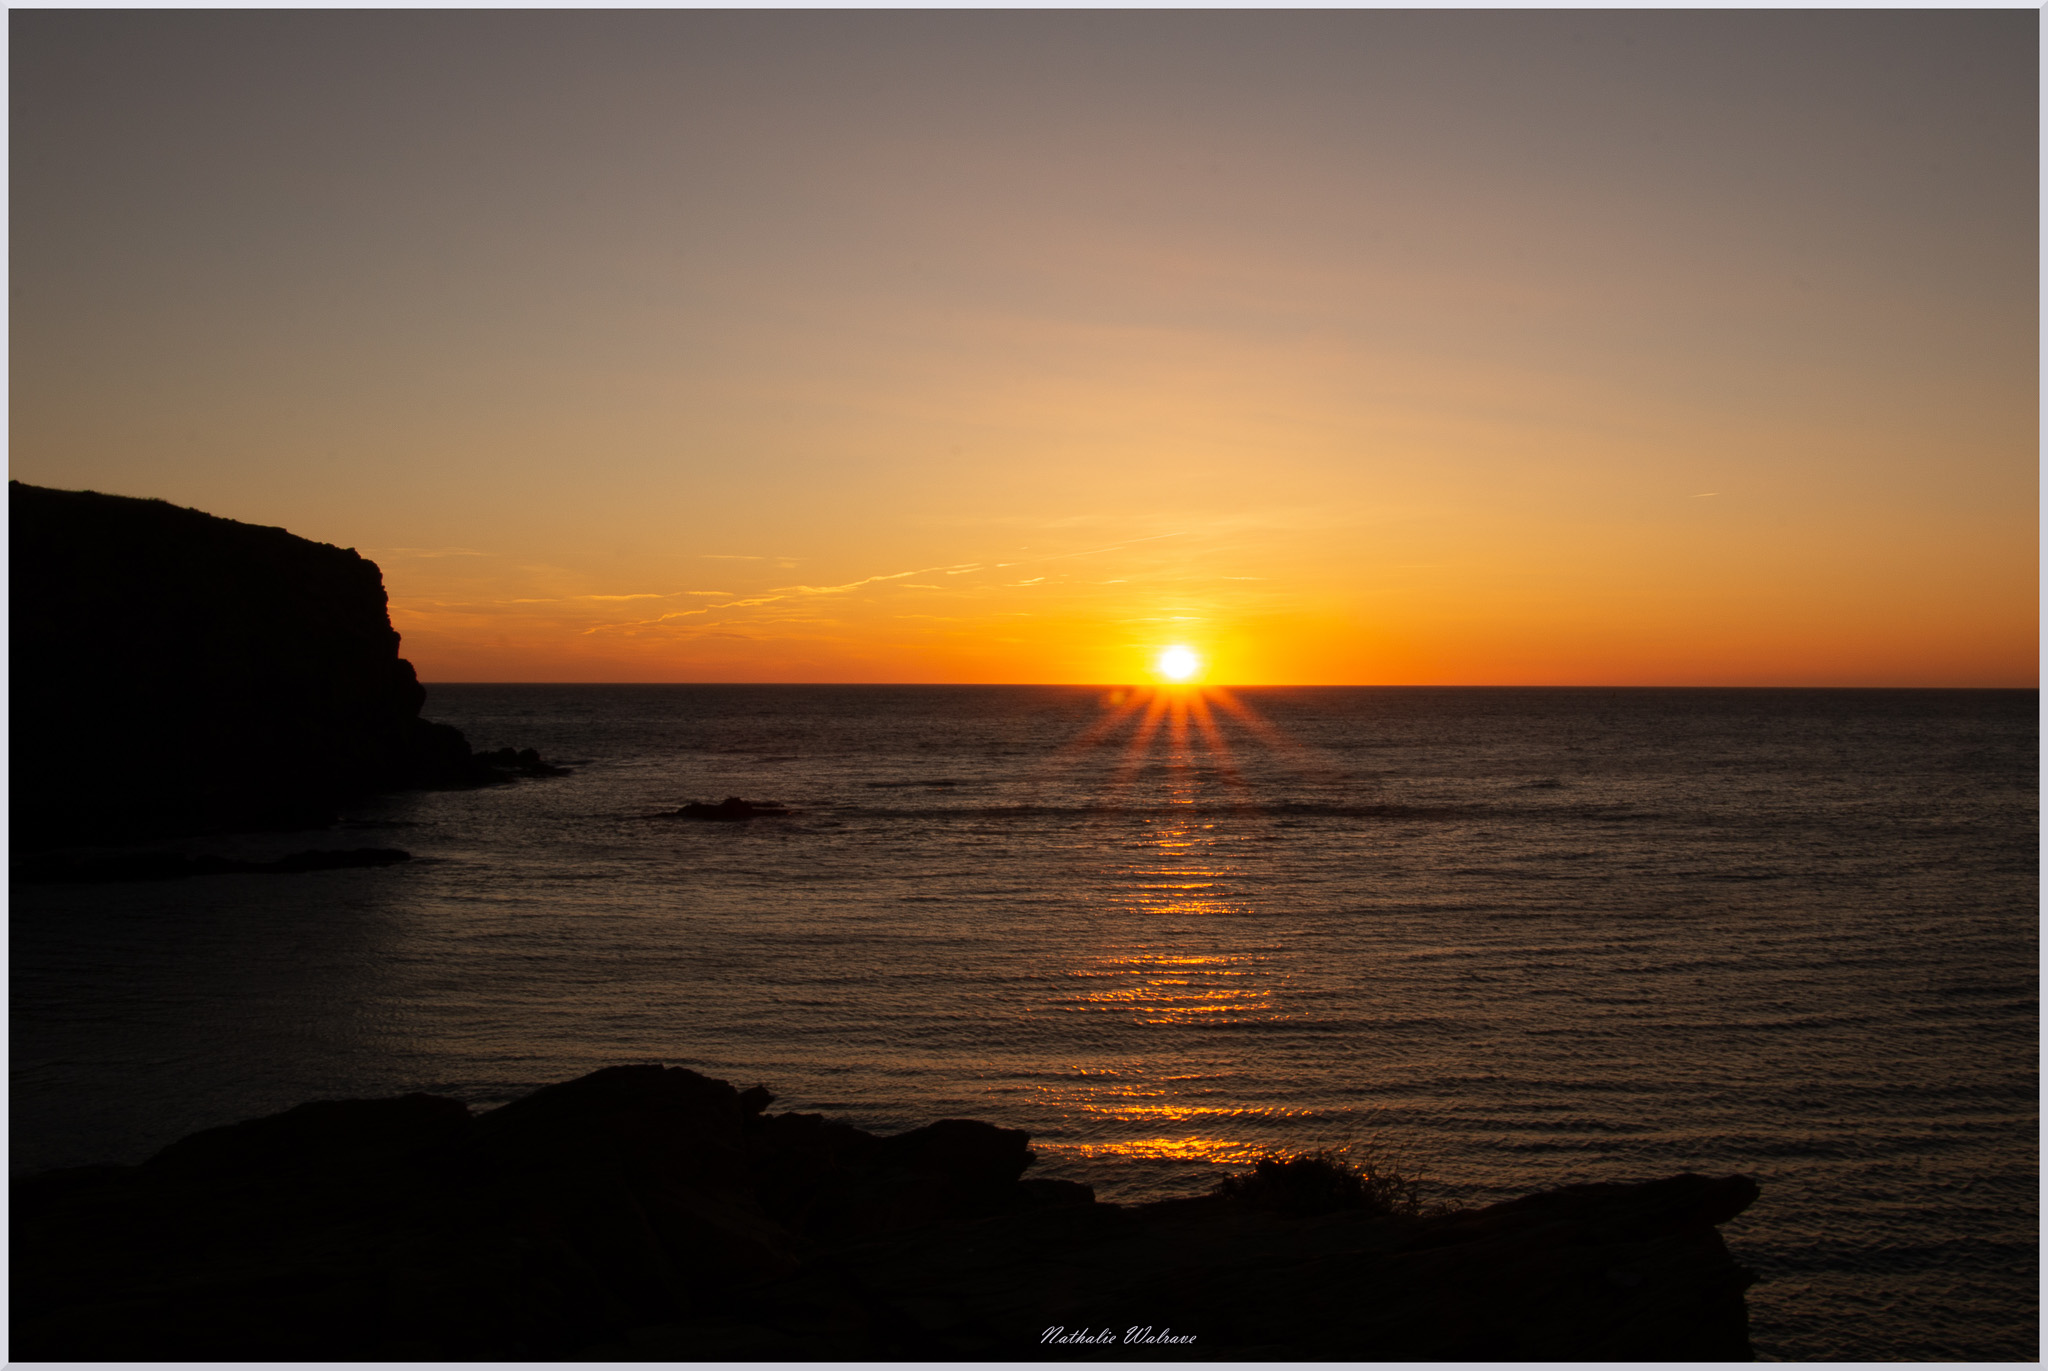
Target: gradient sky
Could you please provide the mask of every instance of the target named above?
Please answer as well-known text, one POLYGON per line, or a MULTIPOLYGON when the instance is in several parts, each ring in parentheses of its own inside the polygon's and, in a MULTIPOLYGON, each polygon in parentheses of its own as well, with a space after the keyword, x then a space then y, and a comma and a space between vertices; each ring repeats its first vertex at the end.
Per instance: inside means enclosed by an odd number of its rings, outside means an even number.
POLYGON ((1249 683, 2034 685, 2037 660, 2037 23, 2029 9, 1967 12, 12 12, 11 474, 33 483, 161 498, 358 549, 381 563, 406 653, 430 680, 1127 681, 1174 641, 1204 653, 1212 680, 1249 683))

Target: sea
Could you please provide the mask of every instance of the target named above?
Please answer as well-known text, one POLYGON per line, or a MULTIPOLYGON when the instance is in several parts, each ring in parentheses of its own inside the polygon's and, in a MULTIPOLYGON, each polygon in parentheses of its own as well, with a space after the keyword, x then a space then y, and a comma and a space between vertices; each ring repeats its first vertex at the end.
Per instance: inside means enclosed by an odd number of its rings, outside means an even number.
POLYGON ((2038 1357, 2038 697, 2035 691, 430 685, 427 710, 485 748, 532 747, 573 774, 368 801, 325 830, 193 840, 178 850, 262 859, 312 847, 403 847, 413 860, 386 868, 14 888, 11 953, 12 1169, 138 1161, 180 1135, 316 1099, 434 1091, 484 1107, 609 1064, 659 1059, 882 1133, 958 1116, 1030 1131, 1039 1175, 1079 1179, 1120 1203, 1199 1192, 1263 1154, 1329 1148, 1424 1180, 1427 1203, 1470 1207, 1565 1183, 1744 1172, 1762 1197, 1722 1231, 1758 1279, 1747 1299, 1763 1358, 2029 1360, 2038 1357), (708 823, 675 811, 730 796, 787 806, 784 815, 708 823))

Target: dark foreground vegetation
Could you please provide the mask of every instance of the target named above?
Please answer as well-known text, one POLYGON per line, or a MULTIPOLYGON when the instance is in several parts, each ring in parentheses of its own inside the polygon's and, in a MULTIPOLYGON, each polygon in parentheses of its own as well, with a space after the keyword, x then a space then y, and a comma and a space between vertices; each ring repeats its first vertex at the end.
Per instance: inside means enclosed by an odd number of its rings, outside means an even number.
POLYGON ((767 1112, 773 1097, 670 1067, 612 1067, 477 1116, 457 1101, 427 1096, 323 1103, 187 1137, 141 1165, 52 1172, 13 1187, 13 1355, 26 1361, 959 1359, 1724 1360, 1749 1358, 1743 1292, 1752 1277, 1731 1259, 1715 1229, 1757 1196, 1750 1179, 1694 1177, 1560 1189, 1473 1211, 1421 1214, 1400 1181, 1323 1158, 1272 1161, 1209 1195, 1130 1208, 1100 1202, 1081 1184, 1022 1178, 1032 1159, 1026 1133, 952 1119, 886 1138, 814 1115, 767 1112))
POLYGON ((475 754, 458 729, 419 717, 425 696, 390 624, 380 569, 357 552, 155 501, 9 483, 11 824, 16 847, 120 842, 229 828, 294 827, 322 823, 338 803, 378 790, 482 784, 556 771, 530 751, 475 754))

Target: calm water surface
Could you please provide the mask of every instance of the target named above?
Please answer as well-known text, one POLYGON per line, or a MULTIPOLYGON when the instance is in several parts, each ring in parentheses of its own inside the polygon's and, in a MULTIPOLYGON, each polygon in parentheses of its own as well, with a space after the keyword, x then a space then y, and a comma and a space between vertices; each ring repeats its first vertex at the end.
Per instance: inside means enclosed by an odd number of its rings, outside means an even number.
POLYGON ((611 1062, 662 1058, 882 1131, 966 1115, 1032 1131, 1042 1173, 1088 1180, 1110 1200, 1187 1193, 1261 1150, 1366 1142, 1435 1178, 1437 1200, 1470 1205, 1569 1181, 1743 1170, 1762 1181, 1760 1204, 1724 1231, 1762 1279, 1750 1294, 1756 1344, 1775 1357, 2030 1359, 2038 1354, 2037 698, 2034 692, 1301 689, 1167 697, 1075 688, 434 686, 427 707, 482 746, 535 746, 576 774, 481 791, 398 796, 355 811, 342 829, 193 845, 257 857, 310 846, 403 846, 417 860, 381 870, 17 890, 12 941, 15 1168, 139 1158, 183 1133, 316 1098, 431 1090, 486 1105, 611 1062), (706 825, 657 815, 731 793, 795 806, 789 819, 706 825))

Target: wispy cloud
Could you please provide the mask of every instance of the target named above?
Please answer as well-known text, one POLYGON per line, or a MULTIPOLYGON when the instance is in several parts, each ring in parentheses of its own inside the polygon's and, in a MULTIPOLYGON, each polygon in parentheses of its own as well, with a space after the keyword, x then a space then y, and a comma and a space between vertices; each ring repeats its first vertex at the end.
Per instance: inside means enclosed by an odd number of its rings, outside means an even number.
POLYGON ((609 631, 619 631, 656 626, 710 613, 710 609, 693 610, 672 612, 655 618, 594 625, 583 630, 581 636, 588 636, 609 631))
POLYGON ((555 597, 526 597, 498 600, 491 602, 499 604, 539 604, 566 603, 576 601, 621 602, 694 596, 729 596, 734 592, 705 590, 701 591, 611 593, 595 593, 555 597))
MULTIPOLYGON (((1041 575, 996 586, 969 587, 911 581, 912 577, 937 574, 952 578, 980 571, 1101 555, 1140 544, 1187 536, 1184 530, 1119 541, 1103 546, 1000 563, 971 562, 940 565, 869 576, 834 585, 795 584, 776 587, 695 609, 671 611, 654 617, 593 625, 583 630, 583 635, 661 628, 690 631, 695 637, 710 629, 712 623, 686 624, 686 620, 758 610, 755 621, 782 624, 823 621, 802 618, 792 611, 818 598, 845 596, 865 588, 901 582, 899 588, 932 591, 958 590, 977 595, 991 589, 1025 588, 1046 583, 1050 575, 1041 575)), ((657 593, 570 597, 578 599, 612 601, 667 598, 657 593)), ((710 560, 765 561, 769 558, 748 554, 701 554, 710 560)), ((667 594, 725 598, 733 592, 687 591, 667 594)))
POLYGON ((902 579, 939 568, 924 569, 878 575, 836 586, 818 587, 803 585, 776 588, 770 593, 779 596, 807 594, 815 595, 840 594, 874 583, 902 579))
POLYGON ((463 547, 417 548, 413 547, 361 548, 363 555, 377 557, 441 558, 448 557, 480 557, 492 555, 484 551, 463 547))
MULTIPOLYGON (((903 580, 913 576, 948 570, 944 567, 930 567, 901 572, 881 574, 834 586, 817 586, 803 585, 776 587, 761 595, 730 600, 728 603, 691 610, 673 612, 650 619, 595 625, 583 631, 583 636, 605 632, 657 626, 687 618, 728 611, 759 608, 816 596, 841 595, 870 585, 903 580)), ((721 595, 727 592, 677 592, 676 594, 721 595)), ((601 598, 624 599, 644 597, 617 596, 601 598)), ((785 616, 784 622, 795 622, 785 616)))

